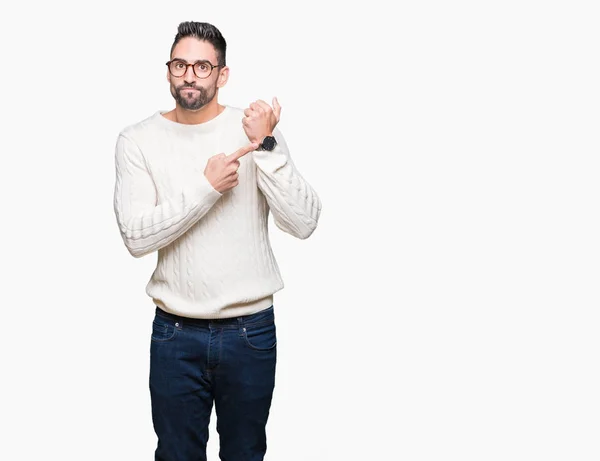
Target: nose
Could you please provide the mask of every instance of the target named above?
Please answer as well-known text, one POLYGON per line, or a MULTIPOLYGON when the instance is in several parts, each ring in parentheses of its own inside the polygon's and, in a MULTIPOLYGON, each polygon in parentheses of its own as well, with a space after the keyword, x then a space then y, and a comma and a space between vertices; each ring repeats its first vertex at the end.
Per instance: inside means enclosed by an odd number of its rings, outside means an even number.
POLYGON ((191 65, 186 68, 186 71, 184 75, 184 81, 187 83, 195 83, 196 79, 196 76, 193 69, 193 65, 192 67, 191 65))

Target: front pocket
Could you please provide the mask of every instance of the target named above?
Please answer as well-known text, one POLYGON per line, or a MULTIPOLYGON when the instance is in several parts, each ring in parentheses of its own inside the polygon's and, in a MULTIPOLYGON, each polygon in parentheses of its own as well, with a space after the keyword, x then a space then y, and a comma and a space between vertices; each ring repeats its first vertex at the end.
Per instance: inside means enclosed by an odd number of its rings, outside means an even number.
POLYGON ((167 321, 163 321, 155 319, 152 324, 152 329, 151 340, 159 342, 171 340, 175 336, 176 330, 175 326, 167 321))
POLYGON ((266 351, 271 350, 276 347, 277 341, 275 323, 273 322, 268 322, 257 325, 247 325, 242 328, 243 335, 246 345, 252 349, 257 350, 266 351))

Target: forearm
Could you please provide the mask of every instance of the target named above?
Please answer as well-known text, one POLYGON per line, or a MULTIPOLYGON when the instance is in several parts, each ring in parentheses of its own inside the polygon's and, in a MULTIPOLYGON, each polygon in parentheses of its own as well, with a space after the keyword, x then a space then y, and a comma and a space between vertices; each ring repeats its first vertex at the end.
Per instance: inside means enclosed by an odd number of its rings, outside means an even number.
POLYGON ((300 174, 292 161, 283 138, 280 134, 276 136, 278 144, 273 151, 254 151, 252 155, 257 168, 257 178, 258 186, 267 201, 277 226, 284 231, 298 238, 304 239, 309 237, 316 229, 321 209, 321 202, 316 192, 300 174))
POLYGON ((126 203, 127 198, 122 195, 118 189, 115 197, 115 210, 122 238, 129 252, 135 257, 140 257, 158 250, 172 243, 203 217, 214 205, 221 195, 211 187, 207 180, 200 181, 198 186, 192 190, 182 191, 180 195, 156 206, 140 207, 132 207, 126 203))

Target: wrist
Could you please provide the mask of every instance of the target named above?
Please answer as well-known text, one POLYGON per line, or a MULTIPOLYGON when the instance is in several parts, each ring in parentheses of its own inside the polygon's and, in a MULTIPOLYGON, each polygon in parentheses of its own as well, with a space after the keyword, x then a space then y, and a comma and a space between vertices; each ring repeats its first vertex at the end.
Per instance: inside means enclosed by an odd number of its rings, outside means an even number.
POLYGON ((255 150, 260 151, 272 151, 277 145, 277 141, 275 137, 270 134, 263 136, 259 143, 259 147, 255 150))

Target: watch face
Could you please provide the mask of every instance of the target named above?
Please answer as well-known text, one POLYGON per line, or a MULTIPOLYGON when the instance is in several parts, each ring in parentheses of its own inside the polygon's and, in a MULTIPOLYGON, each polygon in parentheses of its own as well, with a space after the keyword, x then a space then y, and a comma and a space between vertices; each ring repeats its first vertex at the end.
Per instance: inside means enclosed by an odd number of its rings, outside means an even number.
POLYGON ((273 150, 276 144, 275 138, 271 136, 266 136, 262 142, 262 147, 266 150, 270 151, 273 150))

